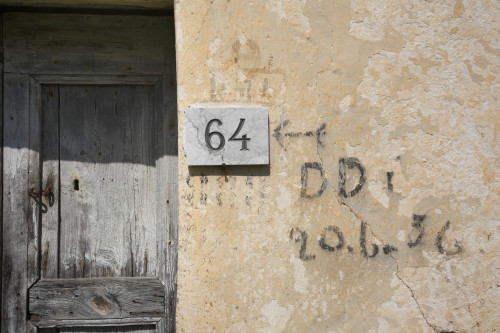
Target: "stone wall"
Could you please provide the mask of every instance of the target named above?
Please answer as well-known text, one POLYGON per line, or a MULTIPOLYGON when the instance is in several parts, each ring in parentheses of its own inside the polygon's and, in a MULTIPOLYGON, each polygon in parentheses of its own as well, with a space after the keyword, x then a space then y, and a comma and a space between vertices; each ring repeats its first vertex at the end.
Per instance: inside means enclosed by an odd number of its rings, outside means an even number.
POLYGON ((500 2, 488 1, 289 0, 175 0, 179 118, 180 176, 179 256, 177 326, 179 332, 231 331, 236 332, 500 332, 500 137, 500 2), (187 167, 182 145, 185 111, 190 105, 227 105, 261 105, 269 108, 271 167, 187 167))

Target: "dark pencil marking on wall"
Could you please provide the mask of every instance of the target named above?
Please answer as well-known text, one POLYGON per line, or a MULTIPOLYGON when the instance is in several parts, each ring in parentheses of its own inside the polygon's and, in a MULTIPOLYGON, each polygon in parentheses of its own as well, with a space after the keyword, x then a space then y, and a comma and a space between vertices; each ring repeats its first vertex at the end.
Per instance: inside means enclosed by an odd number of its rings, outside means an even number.
POLYGON ((347 246, 348 251, 351 252, 353 251, 353 248, 351 246, 347 246))
POLYGON ((298 228, 292 228, 290 232, 290 239, 294 240, 297 244, 297 242, 301 242, 301 246, 299 252, 299 258, 304 261, 307 261, 315 259, 315 255, 308 255, 306 254, 307 242, 308 234, 304 231, 298 228), (294 232, 296 232, 297 233, 299 237, 294 239, 294 232))
POLYGON ((222 204, 221 195, 221 193, 217 193, 216 195, 217 203, 218 206, 222 206, 223 202, 222 204))
POLYGON ((449 229, 450 225, 450 221, 447 221, 446 223, 438 233, 436 239, 436 245, 438 249, 441 254, 454 255, 460 253, 462 250, 462 246, 456 239, 454 245, 456 249, 452 251, 447 251, 443 246, 442 242, 445 235, 445 232, 449 229))
POLYGON ((319 242, 320 247, 325 250, 332 252, 336 249, 339 250, 344 246, 344 238, 342 232, 338 227, 331 225, 324 229, 321 235, 319 242), (326 243, 326 241, 327 233, 331 231, 335 233, 338 239, 338 242, 336 246, 333 246, 326 243))
POLYGON ((389 244, 386 244, 383 248, 383 250, 384 254, 388 254, 392 252, 398 251, 397 248, 389 244))
POLYGON ((324 171, 321 163, 317 162, 313 162, 311 163, 303 163, 301 170, 301 197, 309 198, 315 198, 320 197, 322 193, 323 193, 327 186, 327 180, 324 176, 324 171), (319 171, 322 182, 319 189, 315 192, 309 195, 307 192, 309 177, 309 169, 314 169, 319 171))
POLYGON ((200 183, 202 184, 206 184, 208 183, 208 179, 206 175, 202 174, 201 173, 200 179, 200 183))
POLYGON ((345 197, 345 198, 354 196, 361 190, 363 186, 366 181, 365 174, 366 171, 364 167, 361 163, 358 158, 352 157, 346 158, 339 158, 339 195, 345 197), (347 169, 353 169, 355 168, 359 169, 360 174, 359 181, 353 190, 347 192, 345 187, 347 179, 347 169))
POLYGON ((394 172, 390 171, 392 172, 387 172, 387 181, 388 189, 391 193, 393 191, 393 187, 392 180, 394 173, 394 172))
POLYGON ((409 240, 407 244, 411 248, 416 246, 421 243, 423 237, 425 233, 425 229, 423 223, 426 217, 426 215, 419 215, 413 214, 413 218, 412 227, 416 230, 418 231, 418 235, 413 242, 409 234, 409 237, 408 235, 409 240))
POLYGON ((366 222, 362 221, 361 223, 360 242, 361 252, 364 257, 369 258, 373 258, 377 255, 379 250, 378 245, 371 243, 373 251, 371 256, 370 254, 369 256, 366 246, 366 232, 367 226, 366 222))
POLYGON ((252 186, 253 184, 253 179, 251 178, 253 178, 250 174, 248 177, 247 175, 246 181, 246 185, 252 186))
POLYGON ((205 193, 201 193, 200 198, 200 202, 204 204, 206 204, 207 200, 207 194, 205 193))
POLYGON ((317 129, 313 131, 299 132, 294 132, 282 133, 283 129, 288 126, 289 122, 288 120, 285 120, 273 130, 274 134, 271 136, 275 137, 278 142, 283 149, 286 150, 284 143, 284 138, 310 137, 315 137, 317 145, 324 147, 324 143, 321 140, 321 136, 326 134, 326 124, 324 123, 320 125, 317 129))

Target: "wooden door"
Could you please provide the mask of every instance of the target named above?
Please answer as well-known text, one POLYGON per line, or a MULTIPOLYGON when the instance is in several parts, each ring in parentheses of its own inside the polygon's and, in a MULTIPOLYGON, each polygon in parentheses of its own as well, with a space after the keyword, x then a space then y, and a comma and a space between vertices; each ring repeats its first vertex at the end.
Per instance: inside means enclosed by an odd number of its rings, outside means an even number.
POLYGON ((2 332, 56 332, 175 332, 175 317, 177 214, 177 132, 175 86, 175 67, 172 18, 164 16, 138 16, 14 13, 3 13, 4 69, 3 200, 2 297, 2 332))

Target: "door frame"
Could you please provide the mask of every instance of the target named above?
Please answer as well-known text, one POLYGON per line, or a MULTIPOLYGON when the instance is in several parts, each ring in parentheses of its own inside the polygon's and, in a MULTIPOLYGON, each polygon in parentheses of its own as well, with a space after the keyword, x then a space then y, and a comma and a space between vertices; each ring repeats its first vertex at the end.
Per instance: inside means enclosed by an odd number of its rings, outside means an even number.
MULTIPOLYGON (((4 288, 3 274, 5 269, 12 270, 15 265, 4 267, 4 246, 8 248, 8 242, 19 242, 18 239, 10 238, 12 230, 4 230, 4 215, 9 213, 20 213, 21 223, 17 224, 15 232, 25 236, 26 248, 28 252, 33 250, 36 255, 32 256, 26 255, 26 266, 21 264, 21 269, 26 271, 26 285, 17 296, 19 300, 17 306, 26 305, 24 309, 20 309, 21 318, 16 319, 26 323, 26 331, 36 332, 35 326, 28 321, 28 289, 40 279, 40 236, 41 228, 39 218, 42 206, 37 204, 34 199, 29 197, 27 192, 35 184, 38 189, 42 189, 42 181, 40 169, 40 139, 32 139, 41 137, 41 125, 40 120, 41 102, 40 93, 42 84, 57 84, 66 85, 89 84, 126 84, 153 85, 156 91, 166 97, 166 89, 175 89, 171 101, 175 102, 175 112, 166 116, 176 123, 172 131, 175 135, 175 151, 170 151, 167 174, 169 179, 165 182, 167 195, 170 199, 167 226, 167 238, 165 244, 165 272, 162 281, 165 287, 165 308, 166 332, 175 332, 175 320, 177 272, 178 207, 177 162, 178 153, 177 142, 178 133, 177 126, 177 110, 175 74, 155 75, 93 75, 77 74, 77 75, 9 73, 4 73, 3 48, 3 15, 5 11, 0 11, 0 103, 1 107, 0 126, 0 178, 0 209, 2 210, 0 228, 0 236, 6 245, 0 246, 0 257, 2 261, 0 267, 0 291, 4 288), (18 89, 27 91, 27 104, 12 106, 13 108, 24 109, 21 113, 24 117, 18 122, 16 127, 8 126, 5 113, 6 106, 5 89, 3 85, 7 78, 17 76, 26 85, 18 89), (6 156, 25 163, 26 168, 19 173, 14 172, 27 187, 20 189, 16 192, 21 200, 17 211, 4 212, 5 186, 10 180, 5 178, 6 172, 13 171, 4 169, 6 156), (9 140, 17 141, 19 147, 23 146, 29 149, 18 149, 18 152, 4 151, 5 144, 11 147, 9 140), (31 213, 33 223, 24 224, 31 219, 31 213)), ((6 326, 0 320, 0 332, 8 331, 6 326)), ((168 110, 165 105, 168 101, 165 97, 162 104, 164 112, 168 110)), ((4 315, 0 306, 0 318, 4 315)), ((138 10, 137 15, 144 14, 138 10)), ((20 180, 13 180, 14 184, 20 180)))

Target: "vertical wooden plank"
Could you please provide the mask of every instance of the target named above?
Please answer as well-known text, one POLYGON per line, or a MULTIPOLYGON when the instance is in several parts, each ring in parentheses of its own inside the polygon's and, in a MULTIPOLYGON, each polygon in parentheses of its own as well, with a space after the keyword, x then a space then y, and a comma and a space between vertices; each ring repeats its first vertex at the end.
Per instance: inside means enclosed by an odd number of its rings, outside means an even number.
MULTIPOLYGON (((29 153, 28 184, 33 197, 30 201, 30 211, 32 215, 26 222, 28 227, 27 252, 27 284, 28 288, 38 280, 40 271, 39 260, 40 223, 41 213, 43 209, 42 196, 40 160, 41 138, 40 99, 41 87, 39 83, 31 77, 29 79, 29 153)), ((31 322, 27 322, 27 332, 37 332, 37 328, 31 322)))
POLYGON ((157 276, 159 265, 159 252, 163 246, 155 229, 158 218, 156 208, 158 199, 156 191, 157 181, 157 176, 155 168, 156 153, 155 110, 154 90, 152 86, 134 86, 123 91, 129 95, 124 99, 129 100, 127 104, 136 106, 128 109, 125 104, 119 105, 122 110, 128 110, 128 122, 139 122, 138 126, 130 124, 132 131, 129 140, 133 155, 137 157, 132 163, 133 187, 132 195, 134 204, 134 218, 131 224, 133 229, 131 233, 131 240, 133 260, 133 276, 157 276))
POLYGON ((39 277, 39 221, 41 213, 45 206, 42 202, 42 194, 40 166, 41 123, 40 118, 40 86, 38 82, 30 77, 29 83, 29 156, 28 183, 30 187, 31 194, 34 198, 30 201, 32 216, 27 222, 28 229, 27 260, 28 287, 35 283, 39 277))
POLYGON ((66 86, 60 88, 61 138, 61 269, 62 277, 156 276, 157 246, 155 227, 156 215, 155 205, 156 201, 156 174, 154 170, 155 152, 154 139, 154 103, 152 86, 66 86))
POLYGON ((163 75, 161 81, 156 86, 157 105, 156 122, 160 126, 158 130, 158 158, 156 162, 158 175, 158 203, 157 207, 158 213, 157 234, 163 236, 162 242, 164 245, 160 261, 163 270, 161 279, 166 288, 166 315, 157 326, 158 332, 175 332, 176 287, 177 283, 177 258, 178 216, 178 202, 177 187, 178 183, 177 162, 177 114, 175 84, 175 77, 171 75, 163 75))
POLYGON ((85 164, 92 168, 98 151, 95 151, 96 140, 95 135, 95 98, 92 90, 80 86, 70 87, 59 86, 59 96, 60 150, 58 155, 60 166, 60 229, 59 270, 61 278, 81 278, 89 276, 90 257, 87 253, 88 241, 88 223, 95 220, 96 215, 93 203, 99 193, 94 190, 94 183, 102 180, 85 176, 85 164))
MULTIPOLYGON (((3 14, 4 13, 0 13, 0 212, 3 212, 3 14)), ((0 216, 0 240, 4 241, 3 240, 3 213, 0 216)), ((2 262, 0 262, 0 292, 2 289, 2 271, 3 267, 2 262)), ((3 246, 0 245, 0 258, 4 257, 3 256, 3 246)), ((0 306, 0 318, 2 318, 2 306, 0 306)), ((2 330, 2 320, 0 320, 0 333, 2 330)), ((2 303, 1 294, 0 296, 0 304, 2 303)))
POLYGON ((3 227, 2 280, 2 332, 26 332, 27 300, 28 278, 27 270, 28 226, 33 213, 29 195, 28 173, 29 167, 29 140, 30 136, 29 129, 29 79, 28 75, 4 73, 4 90, 5 94, 4 105, 4 150, 3 171, 4 177, 3 200, 3 227))
MULTIPOLYGON (((41 257, 40 260, 39 273, 41 278, 58 278, 59 218, 59 87, 56 85, 43 85, 41 91, 41 126, 42 130, 41 151, 42 177, 42 188, 46 194, 42 197, 42 201, 46 208, 41 215, 41 236, 39 252, 41 257)), ((40 333, 57 333, 57 328, 39 329, 40 333)))
POLYGON ((40 271, 41 278, 58 278, 58 250, 59 246, 58 242, 59 224, 59 87, 56 85, 42 85, 41 100, 42 138, 41 159, 42 157, 42 187, 46 194, 41 198, 44 205, 44 212, 41 217, 42 227, 40 247, 41 256, 40 265, 40 271))
MULTIPOLYGON (((178 209, 179 205, 178 196, 178 136, 177 103, 175 66, 170 66, 170 72, 163 73, 162 79, 161 100, 160 109, 156 112, 161 114, 164 136, 159 136, 161 139, 157 163, 157 167, 160 182, 158 186, 165 193, 159 194, 159 205, 163 205, 162 213, 166 221, 166 227, 167 231, 166 238, 164 245, 165 257, 162 261, 164 264, 165 274, 162 280, 166 288, 166 316, 158 325, 160 332, 167 332, 172 333, 176 332, 176 311, 177 289, 177 268, 178 220, 178 209), (166 205, 162 202, 161 198, 166 198, 166 205)), ((176 45, 174 40, 168 39, 167 44, 168 50, 167 57, 173 60, 172 63, 175 63, 175 47, 170 47, 176 45)), ((174 22, 173 17, 167 19, 167 24, 166 35, 170 38, 175 36, 174 22)))
POLYGON ((165 118, 163 99, 163 94, 164 82, 163 77, 155 85, 155 123, 154 132, 158 133, 156 150, 157 148, 156 171, 158 173, 156 190, 156 194, 158 201, 156 205, 157 216, 156 231, 159 243, 162 244, 159 254, 158 269, 158 277, 162 282, 166 288, 165 299, 165 317, 157 323, 157 332, 162 333, 168 332, 168 328, 169 322, 168 317, 168 311, 169 305, 168 303, 169 289, 167 285, 167 257, 168 253, 167 248, 167 241, 168 235, 166 206, 167 180, 164 156, 166 146, 164 138, 166 135, 165 118))

